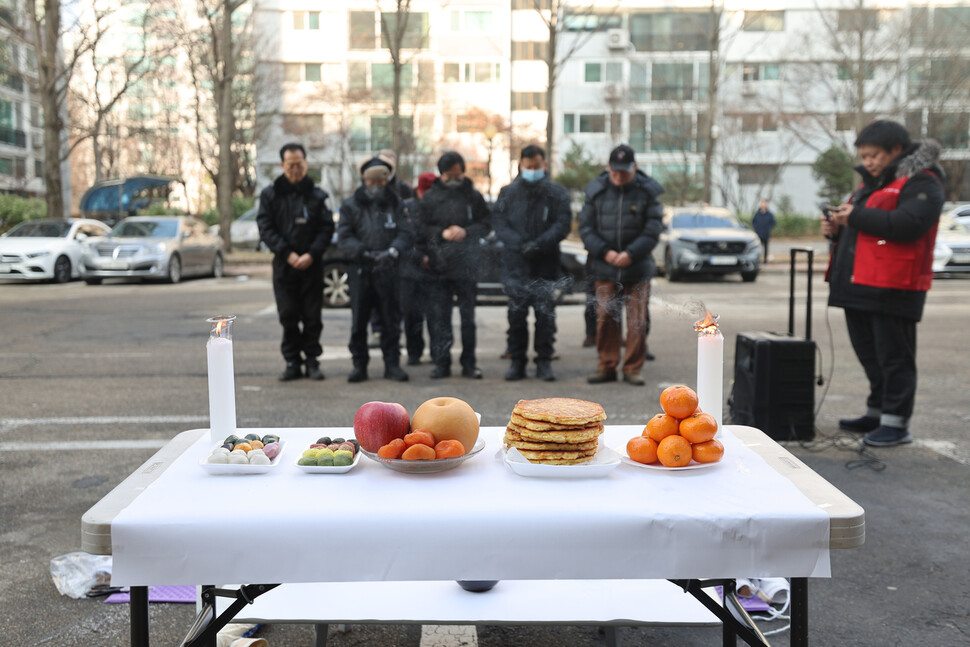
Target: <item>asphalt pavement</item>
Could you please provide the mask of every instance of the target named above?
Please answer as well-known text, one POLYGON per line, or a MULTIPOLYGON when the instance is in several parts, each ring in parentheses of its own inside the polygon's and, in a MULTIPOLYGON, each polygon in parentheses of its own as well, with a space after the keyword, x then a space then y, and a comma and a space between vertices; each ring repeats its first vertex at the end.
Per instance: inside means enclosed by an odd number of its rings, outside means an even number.
MULTIPOLYGON (((503 425, 517 398, 568 395, 602 402, 612 423, 643 424, 656 411, 659 392, 672 383, 694 383, 696 344, 691 326, 705 307, 719 314, 725 337, 725 395, 731 390, 735 335, 745 331, 784 331, 788 315, 787 250, 773 243, 774 259, 754 284, 731 277, 713 280, 653 281, 651 348, 658 358, 644 367, 645 388, 622 384, 588 385, 583 378, 595 368, 595 350, 583 347, 582 304, 575 301, 559 308, 557 382, 504 382, 505 309, 500 305, 478 307, 479 360, 485 380, 429 380, 430 365, 408 367, 413 379, 403 384, 378 379, 359 385, 347 384, 349 310, 324 310, 324 382, 280 383, 279 331, 270 284, 264 273, 234 270, 235 277, 187 281, 179 285, 133 284, 0 285, 0 621, 5 643, 20 646, 127 645, 127 606, 60 597, 49 578, 49 559, 80 549, 80 516, 177 432, 207 425, 205 318, 218 313, 236 313, 237 416, 242 427, 349 425, 359 403, 372 399, 400 401, 410 410, 435 395, 455 395, 473 403, 487 425, 503 425)), ((965 430, 970 419, 965 384, 968 378, 966 321, 970 320, 970 283, 959 278, 935 282, 918 335, 920 380, 911 446, 858 453, 857 438, 837 431, 837 418, 860 414, 865 400, 865 380, 848 344, 841 312, 824 308, 825 284, 816 275, 813 324, 823 385, 816 389, 816 442, 787 444, 791 451, 866 509, 866 545, 832 554, 832 578, 810 581, 810 638, 815 645, 967 645, 970 634, 970 567, 965 555, 970 515, 966 502, 970 457, 965 430)), ((464 644, 574 647, 605 644, 605 635, 595 627, 478 626, 464 644)), ((331 627, 330 645, 410 646, 423 644, 422 627, 354 625, 342 633, 331 627)), ((719 628, 639 627, 620 630, 627 645, 720 645, 719 628)), ((191 605, 152 604, 152 644, 178 645, 196 611, 191 605)), ((312 646, 312 627, 273 624, 260 632, 273 646, 312 646)), ((272 548, 248 546, 243 536, 235 549, 255 554, 272 548)), ((772 645, 789 645, 787 632, 772 637, 772 645)), ((376 350, 372 368, 381 367, 376 350)))

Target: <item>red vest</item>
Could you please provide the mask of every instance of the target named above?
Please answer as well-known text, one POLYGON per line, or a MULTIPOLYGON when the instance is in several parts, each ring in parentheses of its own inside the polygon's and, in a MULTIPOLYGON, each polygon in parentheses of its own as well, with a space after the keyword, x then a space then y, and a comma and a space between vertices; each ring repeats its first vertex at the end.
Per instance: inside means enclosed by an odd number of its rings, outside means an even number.
MULTIPOLYGON (((879 238, 860 231, 857 236, 852 283, 874 287, 921 291, 929 291, 933 276, 932 267, 933 253, 938 224, 934 224, 932 228, 914 242, 897 242, 879 238)), ((901 189, 909 178, 904 176, 897 179, 868 197, 865 206, 890 211, 896 209, 901 189)))

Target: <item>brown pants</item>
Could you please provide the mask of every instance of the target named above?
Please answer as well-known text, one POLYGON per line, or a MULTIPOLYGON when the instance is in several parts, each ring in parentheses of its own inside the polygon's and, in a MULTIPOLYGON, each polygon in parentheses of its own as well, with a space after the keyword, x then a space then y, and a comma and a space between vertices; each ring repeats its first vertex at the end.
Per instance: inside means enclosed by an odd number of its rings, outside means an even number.
POLYGON ((595 292, 597 311, 597 325, 596 344, 599 357, 597 371, 616 371, 620 358, 620 345, 622 310, 625 303, 627 320, 626 353, 622 370, 624 374, 636 374, 640 372, 645 361, 647 328, 647 310, 650 288, 650 281, 621 283, 596 280, 595 285, 595 292))

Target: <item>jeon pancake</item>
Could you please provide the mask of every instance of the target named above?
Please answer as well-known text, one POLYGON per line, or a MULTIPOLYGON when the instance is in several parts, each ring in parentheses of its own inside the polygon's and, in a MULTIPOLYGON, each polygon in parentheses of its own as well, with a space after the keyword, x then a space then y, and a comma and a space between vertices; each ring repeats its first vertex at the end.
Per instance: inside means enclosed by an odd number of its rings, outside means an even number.
POLYGON ((545 398, 533 400, 520 400, 514 408, 512 412, 530 420, 545 421, 560 424, 585 424, 591 422, 604 420, 607 416, 601 405, 587 401, 569 398, 545 398))

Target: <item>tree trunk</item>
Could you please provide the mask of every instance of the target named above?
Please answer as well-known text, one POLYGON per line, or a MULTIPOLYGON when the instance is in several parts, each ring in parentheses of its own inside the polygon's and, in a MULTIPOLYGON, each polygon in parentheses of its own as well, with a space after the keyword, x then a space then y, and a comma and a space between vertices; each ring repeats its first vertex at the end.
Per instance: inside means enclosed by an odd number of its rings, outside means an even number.
POLYGON ((44 177, 46 196, 47 216, 53 218, 67 217, 63 196, 63 180, 61 174, 61 154, 64 123, 61 111, 61 85, 67 81, 61 78, 63 63, 60 53, 59 43, 61 18, 59 0, 43 0, 43 18, 38 18, 35 0, 31 0, 26 4, 37 50, 39 92, 44 114, 44 177))
POLYGON ((704 161, 703 201, 709 204, 713 202, 712 198, 713 190, 713 161, 717 139, 714 135, 716 127, 715 122, 715 113, 719 89, 718 78, 718 60, 720 27, 720 13, 716 11, 715 0, 712 0, 710 9, 711 33, 709 44, 708 77, 708 111, 705 154, 704 161))
MULTIPOLYGON (((398 56, 392 56, 393 78, 391 127, 392 135, 392 148, 396 156, 399 155, 402 147, 401 136, 401 117, 400 113, 401 95, 401 83, 402 65, 399 54, 398 56)), ((400 14, 397 19, 400 20, 400 14)))
POLYGON ((546 158, 552 174, 556 166, 554 150, 555 146, 554 131, 555 126, 554 121, 554 99, 557 70, 556 54, 558 30, 558 5, 554 4, 549 24, 549 43, 547 51, 547 79, 546 102, 547 117, 546 130, 546 158))
POLYGON ((217 46, 222 60, 218 63, 222 72, 217 81, 218 101, 218 123, 217 127, 219 152, 218 174, 216 179, 217 205, 219 214, 220 236, 223 239, 227 253, 232 250, 230 235, 232 220, 232 195, 235 183, 233 168, 232 144, 234 135, 234 117, 232 99, 234 64, 232 45, 232 0, 223 0, 221 31, 221 43, 217 46))

